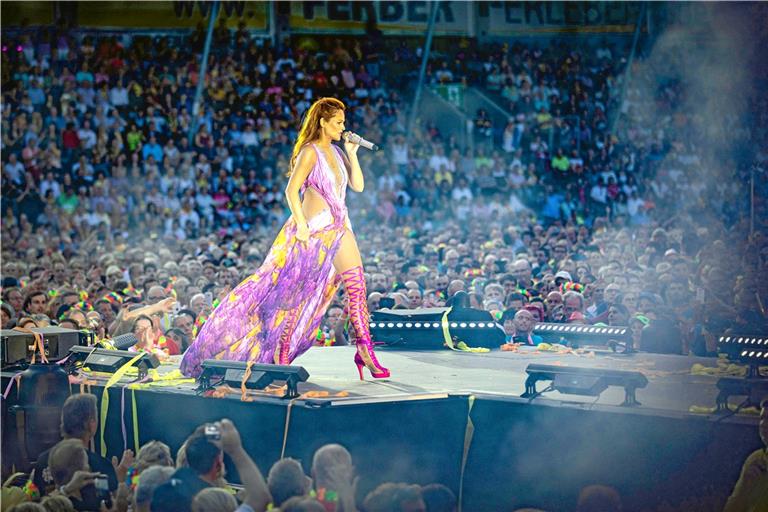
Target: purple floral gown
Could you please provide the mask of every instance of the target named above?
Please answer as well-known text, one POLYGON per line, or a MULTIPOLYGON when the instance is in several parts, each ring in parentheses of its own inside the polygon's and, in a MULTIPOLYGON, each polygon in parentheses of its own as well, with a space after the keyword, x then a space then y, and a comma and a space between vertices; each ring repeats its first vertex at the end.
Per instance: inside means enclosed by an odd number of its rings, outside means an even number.
POLYGON ((296 223, 292 216, 285 223, 276 238, 262 266, 252 275, 239 284, 216 308, 202 327, 196 339, 183 356, 181 371, 187 376, 198 376, 204 359, 217 359, 261 363, 288 363, 305 352, 313 345, 318 327, 341 281, 335 272, 333 261, 345 230, 351 228, 345 201, 348 179, 339 147, 333 146, 338 165, 339 175, 329 165, 320 150, 312 144, 319 157, 301 189, 302 195, 308 186, 314 188, 329 206, 308 220, 310 235, 307 245, 296 240, 296 223))

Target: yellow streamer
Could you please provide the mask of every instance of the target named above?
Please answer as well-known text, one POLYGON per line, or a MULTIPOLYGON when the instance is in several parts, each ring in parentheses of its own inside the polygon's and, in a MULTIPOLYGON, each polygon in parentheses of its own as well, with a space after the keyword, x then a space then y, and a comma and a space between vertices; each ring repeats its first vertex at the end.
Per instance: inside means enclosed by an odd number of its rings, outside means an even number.
POLYGON ((104 434, 106 428, 107 416, 109 404, 109 388, 121 379, 132 365, 144 356, 144 352, 140 352, 121 367, 110 377, 103 390, 100 417, 100 452, 102 457, 106 457, 107 451, 104 434))
POLYGON ((251 368, 253 364, 253 360, 247 362, 246 369, 243 377, 241 381, 241 401, 246 401, 247 396, 247 392, 246 383, 251 375, 252 373, 251 368))
POLYGON ((133 426, 134 448, 134 453, 138 456, 140 446, 139 443, 139 428, 137 412, 137 407, 135 389, 131 389, 132 401, 132 410, 133 426))
POLYGON ((181 384, 194 383, 197 381, 193 378, 185 377, 177 368, 163 375, 159 375, 156 369, 150 369, 148 375, 150 378, 149 382, 139 382, 128 384, 129 389, 148 389, 158 387, 176 386, 181 384))
POLYGON ((475 401, 475 396, 471 394, 468 398, 468 402, 467 425, 466 425, 464 442, 461 466, 459 487, 458 508, 458 512, 461 512, 463 493, 463 484, 466 465, 468 458, 469 448, 470 448, 474 433, 474 425, 470 415, 475 401))
POLYGON ((286 446, 292 408, 295 399, 289 402, 287 407, 285 424, 284 429, 284 435, 283 439, 281 452, 280 459, 281 461, 285 456, 285 452, 286 446))
POLYGON ((465 342, 461 341, 454 345, 452 337, 450 333, 448 317, 452 310, 452 306, 442 315, 441 323, 442 331, 445 344, 450 350, 456 351, 478 353, 485 353, 490 351, 489 349, 480 347, 468 347, 465 342))
POLYGON ((37 352, 39 352, 41 361, 44 364, 49 364, 45 353, 44 339, 42 334, 35 332, 28 328, 16 327, 12 329, 15 331, 31 334, 35 340, 33 346, 34 348, 32 354, 31 365, 36 363, 37 352))

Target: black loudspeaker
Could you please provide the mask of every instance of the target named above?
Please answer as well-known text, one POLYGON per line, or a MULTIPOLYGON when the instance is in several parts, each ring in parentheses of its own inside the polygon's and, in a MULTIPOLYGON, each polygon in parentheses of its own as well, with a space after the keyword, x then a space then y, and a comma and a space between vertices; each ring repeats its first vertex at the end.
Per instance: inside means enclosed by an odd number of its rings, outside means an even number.
POLYGON ((445 313, 451 308, 425 308, 408 310, 381 309, 372 313, 370 327, 374 342, 383 342, 387 347, 407 349, 441 349, 445 347, 445 329, 454 342, 463 341, 473 347, 497 348, 504 343, 505 337, 502 327, 496 323, 490 312, 465 308, 452 308, 444 321, 445 313))
MULTIPOLYGON (((49 360, 58 360, 67 356, 71 347, 76 346, 86 346, 94 341, 92 333, 86 333, 81 331, 51 326, 52 327, 32 328, 30 330, 43 336, 44 353, 49 360)), ((30 333, 11 329, 0 331, 0 346, 2 350, 2 366, 7 366, 31 361, 32 355, 37 349, 35 345, 35 336, 30 333)))

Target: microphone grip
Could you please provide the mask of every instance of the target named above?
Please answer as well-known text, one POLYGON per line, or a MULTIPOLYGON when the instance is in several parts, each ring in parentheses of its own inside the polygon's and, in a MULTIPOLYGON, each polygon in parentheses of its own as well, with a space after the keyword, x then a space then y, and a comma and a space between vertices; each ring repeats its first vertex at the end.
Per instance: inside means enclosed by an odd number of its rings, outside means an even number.
POLYGON ((357 134, 353 132, 346 132, 346 140, 352 143, 357 144, 371 151, 378 151, 379 147, 371 142, 366 140, 357 134))

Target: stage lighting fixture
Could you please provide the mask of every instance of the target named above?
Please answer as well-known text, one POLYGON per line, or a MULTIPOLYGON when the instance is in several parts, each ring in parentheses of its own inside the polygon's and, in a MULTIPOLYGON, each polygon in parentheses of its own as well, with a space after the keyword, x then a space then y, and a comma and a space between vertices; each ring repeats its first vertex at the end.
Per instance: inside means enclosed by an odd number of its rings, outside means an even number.
POLYGON ((15 329, 3 329, 0 333, 0 352, 2 356, 2 364, 4 368, 11 365, 25 364, 31 362, 32 356, 36 350, 34 333, 42 335, 44 352, 49 361, 57 361, 67 356, 71 347, 76 346, 85 346, 93 344, 93 333, 57 327, 30 328, 31 332, 15 329))
POLYGON ((747 396, 746 400, 738 407, 737 412, 740 408, 753 406, 759 408, 759 405, 763 399, 768 398, 768 379, 760 378, 749 378, 723 377, 718 380, 717 385, 719 391, 716 401, 716 408, 717 412, 722 412, 731 411, 728 401, 731 396, 747 396))
POLYGON ((565 394, 570 394, 590 396, 598 396, 609 386, 623 387, 625 391, 625 399, 621 406, 636 406, 641 405, 636 398, 636 389, 645 387, 648 383, 647 378, 639 372, 591 368, 567 367, 537 364, 529 364, 526 370, 528 376, 525 382, 525 391, 521 398, 533 398, 550 389, 548 388, 540 392, 536 390, 536 383, 541 380, 547 380, 552 381, 551 388, 565 394))
MULTIPOLYGON (((295 398, 299 396, 298 389, 298 383, 307 381, 309 377, 307 370, 301 366, 265 364, 251 364, 251 373, 245 382, 245 387, 249 389, 264 389, 274 381, 286 381, 287 389, 283 398, 295 398)), ((247 369, 247 363, 245 362, 210 359, 202 362, 202 372, 198 378, 200 390, 206 390, 224 382, 233 387, 239 388, 243 382, 247 369), (213 381, 218 378, 218 382, 213 381)))
MULTIPOLYGON (((70 369, 74 368, 75 363, 81 362, 83 367, 87 367, 95 371, 110 373, 114 373, 132 359, 138 355, 138 353, 124 350, 113 350, 75 346, 70 348, 70 356, 67 362, 70 369)), ((156 355, 150 353, 144 352, 141 357, 132 365, 138 368, 139 379, 145 377, 150 368, 156 368, 160 366, 160 362, 156 355)))
POLYGON ((760 365, 768 366, 768 337, 762 336, 756 336, 732 335, 718 337, 718 346, 719 352, 726 354, 730 360, 734 360, 749 365, 747 374, 747 378, 760 378, 759 367, 760 365))
POLYGON ((408 349, 443 349, 445 344, 444 327, 448 329, 450 335, 474 347, 497 348, 503 344, 505 339, 504 332, 501 326, 495 322, 490 312, 463 308, 423 308, 407 310, 395 310, 386 308, 372 312, 370 326, 372 338, 376 341, 384 343, 386 347, 408 349), (445 327, 443 316, 448 312, 445 327))
POLYGON ((628 327, 620 326, 595 326, 583 324, 537 323, 533 329, 533 333, 542 337, 544 342, 566 344, 570 346, 595 345, 609 345, 613 350, 628 353, 633 352, 631 341, 631 332, 628 327))

